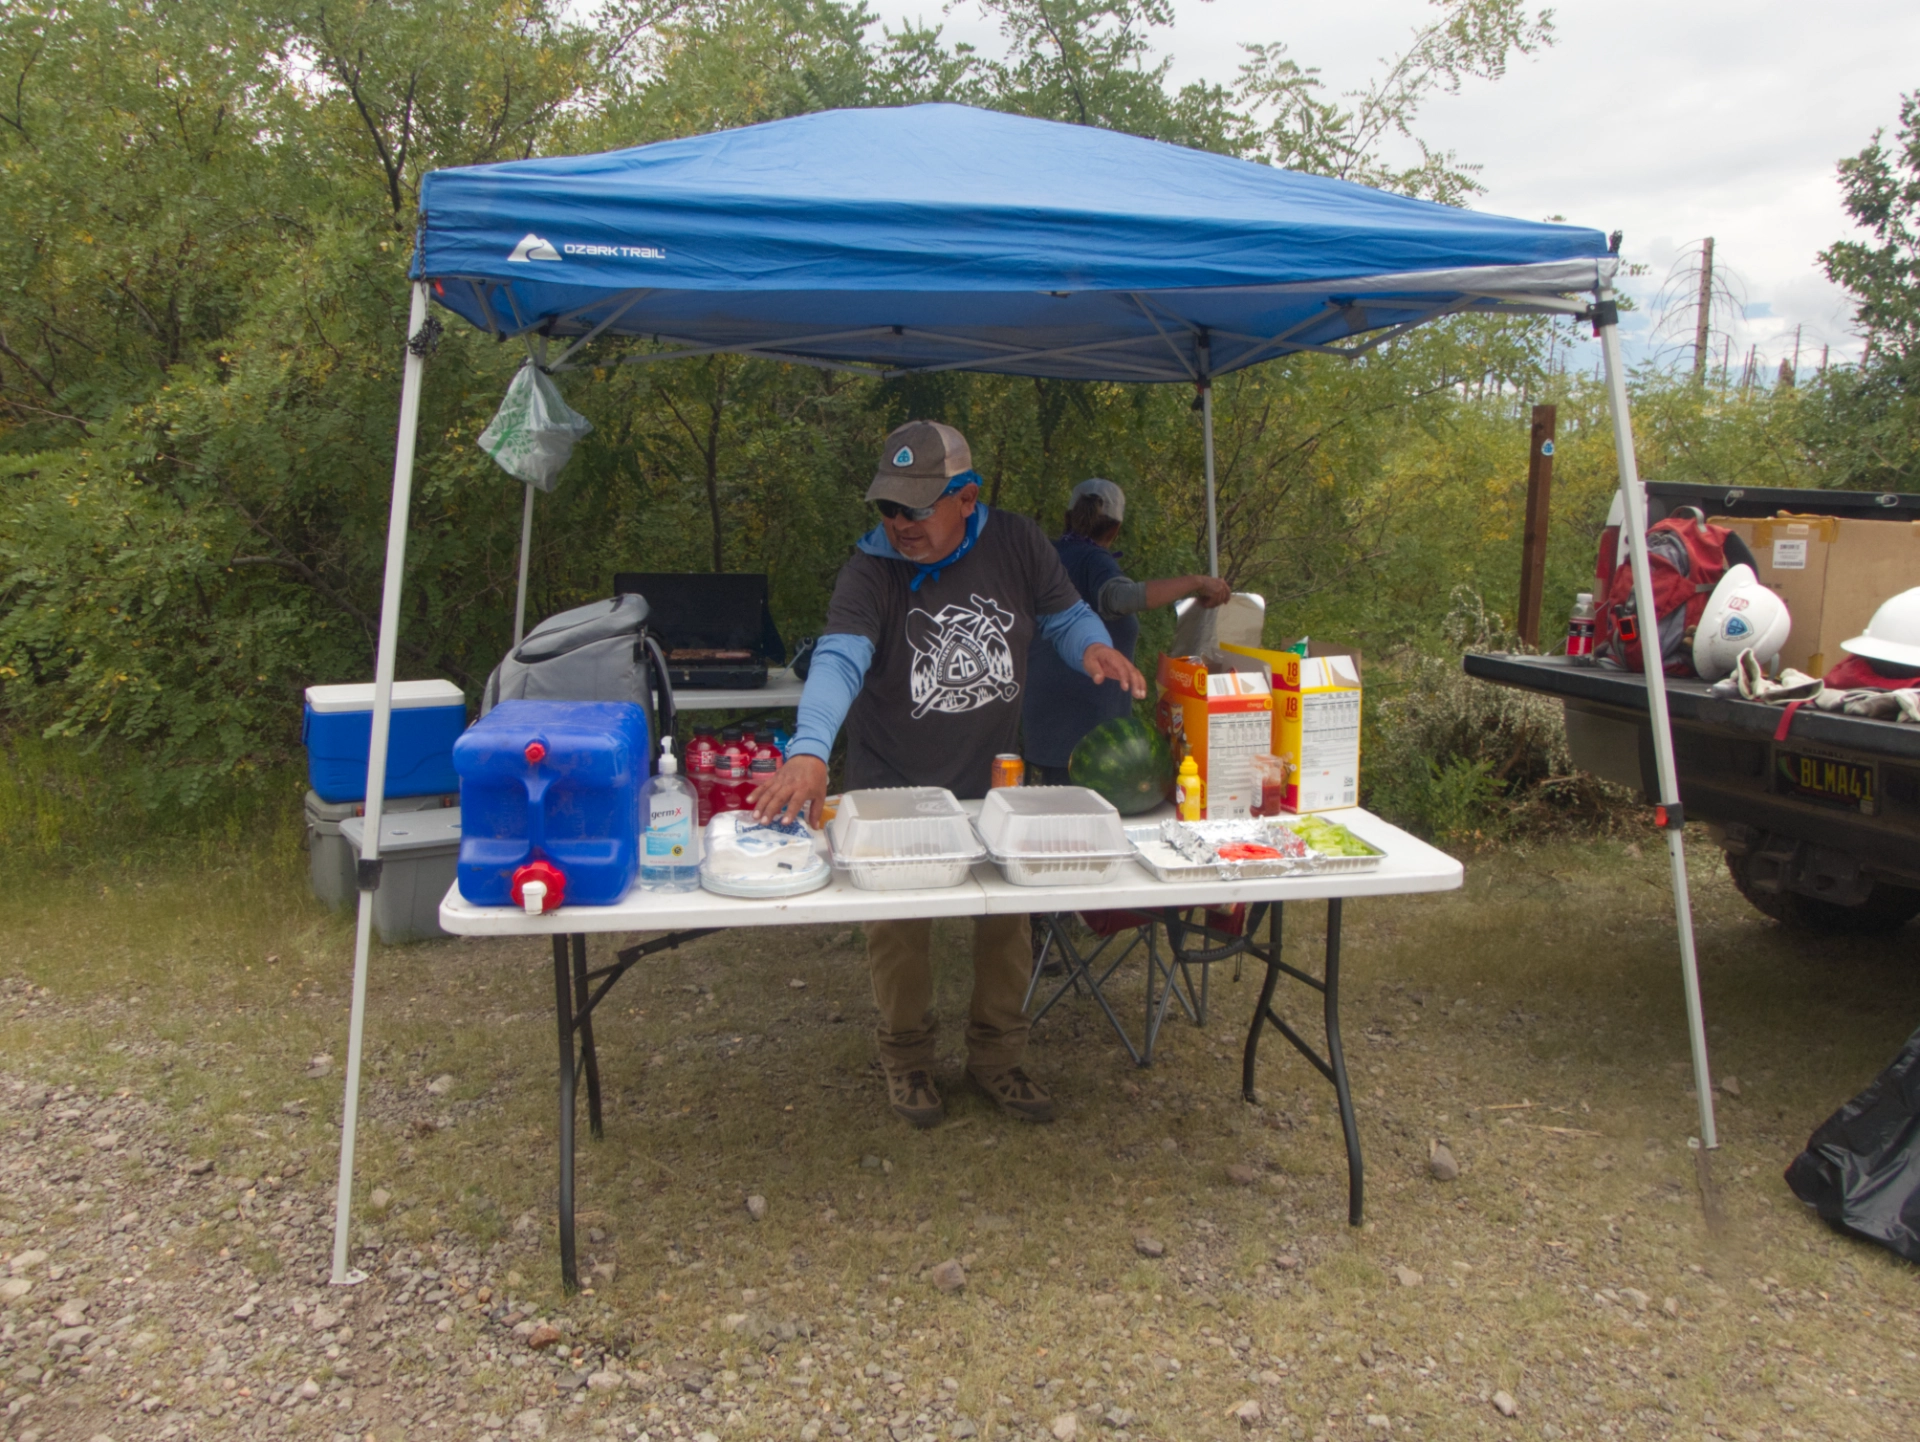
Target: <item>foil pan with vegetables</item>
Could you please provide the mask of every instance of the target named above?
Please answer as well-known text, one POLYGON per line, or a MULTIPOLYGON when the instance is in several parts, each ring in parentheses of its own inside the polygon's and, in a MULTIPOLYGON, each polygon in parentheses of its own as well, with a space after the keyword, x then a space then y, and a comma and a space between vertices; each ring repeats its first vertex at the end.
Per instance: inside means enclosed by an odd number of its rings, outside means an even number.
POLYGON ((1190 822, 1167 819, 1155 826, 1128 827, 1127 834, 1142 865, 1162 881, 1241 880, 1375 869, 1385 855, 1339 823, 1315 816, 1190 822))

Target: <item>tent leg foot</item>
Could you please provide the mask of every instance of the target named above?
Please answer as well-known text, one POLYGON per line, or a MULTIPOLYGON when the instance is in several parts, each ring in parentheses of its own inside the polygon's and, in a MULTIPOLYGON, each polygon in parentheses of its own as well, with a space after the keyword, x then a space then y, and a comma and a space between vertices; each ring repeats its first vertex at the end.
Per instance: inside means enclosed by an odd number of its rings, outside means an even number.
POLYGON ((1696 1179, 1700 1194, 1704 1221, 1710 1235, 1718 1235, 1724 1228, 1724 1216, 1712 1174, 1710 1149, 1700 1144, 1698 1138, 1689 1138, 1689 1145, 1694 1154, 1696 1179))

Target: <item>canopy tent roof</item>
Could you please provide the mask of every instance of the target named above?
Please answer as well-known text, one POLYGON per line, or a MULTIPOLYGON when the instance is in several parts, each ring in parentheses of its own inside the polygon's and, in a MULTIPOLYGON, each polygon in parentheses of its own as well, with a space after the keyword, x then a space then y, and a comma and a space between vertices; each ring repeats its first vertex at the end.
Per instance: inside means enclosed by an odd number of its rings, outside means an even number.
POLYGON ((426 176, 415 270, 441 304, 496 335, 648 335, 681 354, 721 350, 888 373, 958 369, 1077 379, 1192 381, 1304 349, 1353 354, 1421 321, 1455 311, 1579 311, 1615 267, 1598 231, 1491 216, 1113 132, 946 104, 831 112, 614 152, 439 171, 426 176))

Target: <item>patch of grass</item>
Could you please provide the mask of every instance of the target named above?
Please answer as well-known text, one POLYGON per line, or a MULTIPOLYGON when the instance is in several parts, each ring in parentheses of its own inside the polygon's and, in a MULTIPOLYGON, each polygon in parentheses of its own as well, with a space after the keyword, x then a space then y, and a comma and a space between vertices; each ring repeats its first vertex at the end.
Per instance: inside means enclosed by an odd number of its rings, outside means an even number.
POLYGON ((0 851, 0 879, 41 881, 51 873, 123 874, 140 870, 181 872, 189 868, 222 871, 234 866, 283 865, 304 842, 300 803, 306 788, 304 777, 291 768, 265 773, 250 770, 232 776, 188 807, 161 801, 139 789, 113 749, 42 739, 17 729, 0 730, 0 833, 8 842, 0 851))
MULTIPOLYGON (((1169 1023, 1155 1068, 1134 1071, 1090 1006, 1064 1001, 1035 1031, 1031 1061, 1063 1103, 1050 1129, 1013 1123, 959 1083, 957 1026, 946 1032, 949 1123, 921 1134, 897 1123, 869 1071, 871 1010, 861 948, 836 929, 731 932, 636 969, 597 1015, 607 1135, 592 1141, 580 1103, 579 1218, 590 1297, 560 1295, 554 1228, 554 1048, 549 950, 533 941, 454 941, 374 952, 356 1237, 428 1246, 451 1233, 502 1249, 520 1295, 640 1358, 740 1367, 768 1346, 729 1317, 803 1321, 813 1334, 777 1348, 906 1371, 908 1404, 952 1375, 967 1415, 1026 1436, 1056 1414, 1091 1402, 1133 1409, 1139 1436, 1238 1437, 1227 1408, 1254 1395, 1300 1437, 1349 1435, 1368 1411, 1443 1437, 1499 1422, 1480 1396, 1503 1387, 1521 1400, 1524 1427, 1664 1436, 1662 1429, 1868 1438, 1913 1436, 1920 1288, 1908 1264, 1820 1228, 1778 1180, 1810 1129, 1894 1055, 1920 1005, 1910 940, 1806 939, 1746 909, 1708 852, 1694 850, 1701 960, 1717 1073, 1739 1077, 1712 1165, 1727 1223, 1705 1229, 1686 1139, 1696 1128, 1663 857, 1613 842, 1550 843, 1475 856, 1463 892, 1347 906, 1346 1036, 1368 1166, 1368 1226, 1345 1226, 1345 1165, 1330 1090, 1274 1037, 1262 1049, 1259 1108, 1238 1101, 1238 1049, 1256 978, 1216 972, 1210 1026, 1169 1023), (919 1274, 947 1256, 967 1260, 968 1289, 942 1297, 919 1274), (1426 1176, 1427 1146, 1444 1138, 1466 1168, 1450 1187, 1426 1176), (1168 1245, 1157 1262, 1133 1251, 1141 1229, 1168 1245), (363 1201, 377 1185, 394 1199, 379 1217, 363 1201), (749 1193, 768 1198, 765 1221, 747 1216, 749 1193)), ((93 869, 0 896, 0 970, 15 980, 0 1032, 8 1068, 135 1088, 167 1105, 183 1142, 229 1177, 303 1157, 311 1182, 331 1175, 351 956, 350 926, 307 899, 299 853, 270 846, 229 856, 224 867, 93 869)), ((939 1013, 965 1015, 967 926, 935 926, 939 1013)), ((1289 959, 1317 967, 1322 913, 1303 904, 1286 918, 1289 959)), ((1283 1007, 1310 1024, 1309 997, 1281 995, 1283 1007)), ((1118 995, 1137 1026, 1138 974, 1118 995)), ((595 938, 596 963, 626 938, 595 938)))

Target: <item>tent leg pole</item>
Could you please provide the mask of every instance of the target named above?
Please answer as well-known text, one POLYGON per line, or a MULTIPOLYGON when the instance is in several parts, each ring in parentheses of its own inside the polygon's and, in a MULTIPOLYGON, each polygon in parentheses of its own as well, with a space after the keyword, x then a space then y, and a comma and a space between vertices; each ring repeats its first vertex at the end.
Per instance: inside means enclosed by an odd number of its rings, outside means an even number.
MULTIPOLYGON (((348 1247, 373 899, 379 883, 379 845, 406 542, 420 402, 425 360, 409 346, 405 358, 376 659, 375 692, 369 753, 363 854, 359 867, 359 890, 331 1276, 332 1285, 355 1285, 365 1277, 348 1267, 348 1247)), ((424 282, 413 284, 407 333, 409 339, 420 333, 427 317, 428 297, 424 282)))
MULTIPOLYGON (((1636 614, 1642 619, 1643 666, 1649 694, 1649 710, 1662 807, 1681 806, 1663 667, 1659 652, 1657 619, 1646 548, 1646 509, 1637 471, 1626 381, 1616 326, 1611 320, 1597 326, 1602 344, 1618 462, 1619 478, 1631 554, 1636 614)), ((1718 1145, 1683 838, 1678 826, 1664 829, 1671 876, 1702 1144, 1710 1151, 1718 1145)), ((1602 285, 1595 294, 1603 307, 1613 301, 1612 289, 1602 285)))
POLYGON ((1212 390, 1210 379, 1202 383, 1202 399, 1205 476, 1208 534, 1208 575, 1215 577, 1220 575, 1219 558, 1212 390))
POLYGON ((523 639, 528 584, 530 551, 533 520, 535 488, 530 483, 524 487, 525 493, 520 543, 513 643, 516 650, 523 639))

